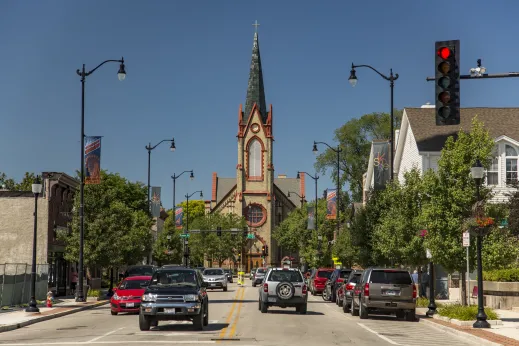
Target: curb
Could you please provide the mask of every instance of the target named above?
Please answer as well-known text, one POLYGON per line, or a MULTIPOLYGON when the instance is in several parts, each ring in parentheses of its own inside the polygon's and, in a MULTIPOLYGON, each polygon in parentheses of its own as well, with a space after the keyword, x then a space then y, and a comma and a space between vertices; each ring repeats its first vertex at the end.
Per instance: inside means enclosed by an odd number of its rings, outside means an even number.
POLYGON ((97 302, 91 305, 79 307, 80 308, 74 308, 70 310, 56 313, 55 314, 47 315, 39 317, 26 321, 15 324, 0 326, 0 333, 14 330, 33 324, 57 318, 78 312, 95 308, 109 303, 109 301, 100 301, 102 302, 97 302))
POLYGON ((461 331, 430 321, 427 317, 420 317, 419 322, 427 324, 433 327, 447 332, 471 341, 475 342, 480 345, 497 346, 503 346, 502 344, 493 342, 483 338, 461 331))

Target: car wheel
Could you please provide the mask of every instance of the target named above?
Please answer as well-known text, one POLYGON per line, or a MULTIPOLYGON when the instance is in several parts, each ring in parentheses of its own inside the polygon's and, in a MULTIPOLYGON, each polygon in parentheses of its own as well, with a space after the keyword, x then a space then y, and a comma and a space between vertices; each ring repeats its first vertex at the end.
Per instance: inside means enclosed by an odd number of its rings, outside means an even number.
POLYGON ((360 319, 367 319, 368 317, 368 313, 366 308, 364 308, 362 302, 360 302, 359 311, 359 315, 360 319))
POLYGON ((396 310, 395 316, 396 314, 396 318, 400 319, 404 319, 406 316, 405 311, 401 310, 397 311, 396 310))
POLYGON ((327 288, 325 288, 322 293, 322 298, 324 301, 328 301, 329 300, 328 297, 328 293, 326 289, 327 288))
POLYGON ((118 312, 112 310, 111 313, 111 315, 115 316, 118 315, 118 312))
POLYGON ((281 282, 277 285, 276 289, 276 293, 278 297, 282 300, 286 300, 290 299, 294 296, 295 290, 294 286, 292 283, 288 282, 281 282))
POLYGON ((149 331, 150 329, 150 318, 142 314, 139 314, 139 327, 141 331, 149 331))
POLYGON ((411 322, 415 322, 416 320, 416 315, 415 311, 408 311, 405 315, 406 320, 411 322))
POLYGON ((150 321, 150 326, 153 327, 157 327, 159 323, 156 319, 155 321, 150 321))
POLYGON ((208 326, 209 322, 209 308, 208 304, 206 304, 205 313, 203 320, 203 324, 204 326, 208 326))
POLYGON ((351 311, 350 311, 352 316, 357 316, 359 315, 359 311, 356 308, 354 299, 352 297, 351 308, 350 306, 351 311))
POLYGON ((252 284, 252 287, 256 287, 256 283, 254 281, 252 284))
POLYGON ((351 310, 349 305, 345 299, 344 299, 342 304, 343 312, 346 313, 351 311, 349 310, 351 310))
POLYGON ((262 301, 261 300, 260 307, 261 307, 260 309, 262 313, 266 313, 268 312, 268 308, 267 304, 262 301))
POLYGON ((227 292, 228 289, 226 285, 223 289, 224 292, 227 292))
POLYGON ((258 310, 261 310, 261 300, 258 300, 258 310))
POLYGON ((199 311, 201 312, 193 318, 193 325, 195 330, 199 330, 199 331, 203 330, 204 326, 204 315, 203 311, 199 311))
POLYGON ((307 303, 305 303, 299 306, 299 313, 302 314, 306 314, 307 312, 307 303))

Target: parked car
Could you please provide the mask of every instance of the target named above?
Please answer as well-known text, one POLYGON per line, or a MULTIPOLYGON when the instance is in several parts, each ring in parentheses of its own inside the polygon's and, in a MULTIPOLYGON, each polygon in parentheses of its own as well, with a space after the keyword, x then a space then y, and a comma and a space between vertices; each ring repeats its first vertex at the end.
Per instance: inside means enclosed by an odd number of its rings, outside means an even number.
POLYGON ((133 276, 152 276, 155 271, 156 271, 158 267, 153 265, 137 265, 133 266, 129 266, 125 271, 123 275, 123 278, 125 278, 133 276))
POLYGON ((362 270, 355 270, 350 273, 349 277, 342 284, 339 288, 337 292, 337 305, 341 306, 344 312, 350 312, 352 296, 356 285, 360 280, 363 272, 362 270))
POLYGON ((408 271, 399 269, 371 268, 367 268, 364 272, 359 283, 355 286, 351 307, 351 314, 354 316, 359 315, 361 319, 366 319, 370 313, 382 312, 383 313, 395 313, 397 318, 405 318, 410 321, 416 321, 416 306, 417 290, 408 271))
POLYGON ((347 278, 352 271, 352 269, 335 269, 332 273, 330 277, 325 284, 325 288, 323 292, 323 300, 328 301, 337 302, 337 291, 342 284, 345 278, 347 278))
POLYGON ((250 278, 249 276, 250 280, 253 280, 256 270, 257 269, 252 269, 250 273, 250 278))
POLYGON ((124 279, 117 287, 113 289, 114 293, 110 299, 111 315, 116 315, 121 312, 138 313, 140 308, 141 298, 145 290, 151 279, 151 276, 132 276, 124 279))
POLYGON ((330 277, 334 270, 335 269, 329 268, 319 268, 313 272, 311 277, 310 280, 310 290, 313 296, 314 295, 315 295, 323 292, 327 281, 330 277))
POLYGON ((289 307, 295 307, 297 312, 305 315, 307 311, 307 285, 305 284, 303 276, 299 269, 291 268, 271 268, 268 271, 262 284, 259 289, 258 309, 263 313, 267 313, 270 306, 276 306, 284 308, 289 307))
POLYGON ((225 274, 227 275, 227 279, 229 283, 233 283, 233 274, 231 269, 224 269, 225 274))
POLYGON ((151 326, 157 326, 159 321, 168 320, 173 320, 192 321, 196 330, 203 330, 203 327, 208 325, 209 302, 206 290, 206 285, 201 274, 198 270, 192 268, 178 267, 159 268, 153 275, 149 285, 146 289, 142 297, 139 316, 139 326, 140 330, 145 331, 149 330, 151 326))
POLYGON ((207 284, 207 288, 212 289, 223 289, 224 292, 228 290, 227 282, 228 283, 227 275, 222 268, 207 268, 202 272, 203 279, 207 284))
POLYGON ((257 268, 254 275, 252 285, 254 287, 256 287, 256 285, 261 284, 264 278, 267 271, 267 268, 257 268))

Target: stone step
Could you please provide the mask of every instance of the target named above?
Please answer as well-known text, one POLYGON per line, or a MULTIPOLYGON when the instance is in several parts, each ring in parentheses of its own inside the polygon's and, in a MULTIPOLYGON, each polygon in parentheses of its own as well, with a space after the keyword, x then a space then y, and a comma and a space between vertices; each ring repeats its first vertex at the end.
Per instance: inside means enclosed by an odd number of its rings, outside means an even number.
POLYGON ((512 311, 515 312, 519 312, 519 307, 512 307, 512 311))

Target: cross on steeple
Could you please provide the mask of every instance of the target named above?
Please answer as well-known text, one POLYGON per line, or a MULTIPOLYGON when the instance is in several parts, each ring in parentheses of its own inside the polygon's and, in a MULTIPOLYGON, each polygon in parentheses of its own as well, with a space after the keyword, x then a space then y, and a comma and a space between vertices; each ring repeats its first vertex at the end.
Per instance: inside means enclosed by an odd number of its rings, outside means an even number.
POLYGON ((255 26, 255 31, 257 34, 258 30, 258 26, 260 26, 260 24, 258 24, 257 19, 254 24, 251 25, 254 26, 255 26))

